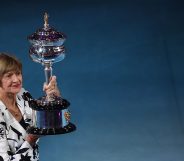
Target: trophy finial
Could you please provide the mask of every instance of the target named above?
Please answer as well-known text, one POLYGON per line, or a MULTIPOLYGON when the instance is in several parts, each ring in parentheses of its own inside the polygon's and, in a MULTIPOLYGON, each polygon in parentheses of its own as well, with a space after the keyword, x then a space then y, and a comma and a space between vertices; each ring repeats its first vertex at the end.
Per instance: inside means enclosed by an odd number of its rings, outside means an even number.
POLYGON ((44 17, 44 28, 47 28, 49 26, 48 22, 49 14, 48 16, 47 12, 45 12, 44 17))

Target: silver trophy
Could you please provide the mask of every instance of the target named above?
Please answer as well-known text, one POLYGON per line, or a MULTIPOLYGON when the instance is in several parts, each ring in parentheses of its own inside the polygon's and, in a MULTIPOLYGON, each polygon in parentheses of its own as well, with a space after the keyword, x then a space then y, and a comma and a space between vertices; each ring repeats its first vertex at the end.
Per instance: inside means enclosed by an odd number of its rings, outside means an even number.
MULTIPOLYGON (((70 104, 67 100, 61 97, 53 96, 52 97, 44 96, 38 99, 34 99, 29 93, 25 93, 25 97, 28 101, 31 108, 32 108, 33 112, 32 116, 33 122, 32 126, 29 127, 27 131, 32 134, 39 135, 52 135, 68 133, 74 131, 76 128, 76 126, 70 122, 70 117, 71 113, 69 112, 68 108, 70 104)), ((29 54, 32 60, 39 63, 43 65, 45 74, 46 81, 47 85, 52 74, 52 66, 54 63, 62 61, 65 57, 65 49, 64 44, 66 37, 63 33, 57 31, 53 28, 49 26, 48 21, 48 15, 49 14, 45 13, 44 18, 44 27, 39 29, 34 33, 27 37, 31 45, 29 50, 29 54)))

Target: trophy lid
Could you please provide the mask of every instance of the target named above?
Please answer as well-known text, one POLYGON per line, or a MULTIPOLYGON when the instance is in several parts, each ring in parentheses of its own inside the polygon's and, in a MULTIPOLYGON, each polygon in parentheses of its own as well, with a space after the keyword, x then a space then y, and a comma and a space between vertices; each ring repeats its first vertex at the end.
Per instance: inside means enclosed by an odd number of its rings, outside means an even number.
POLYGON ((34 45, 51 46, 61 46, 64 42, 66 39, 66 35, 63 33, 56 30, 52 27, 49 26, 48 21, 48 15, 49 14, 45 13, 44 18, 44 27, 42 28, 40 28, 35 32, 29 36, 28 37, 29 42, 34 45))

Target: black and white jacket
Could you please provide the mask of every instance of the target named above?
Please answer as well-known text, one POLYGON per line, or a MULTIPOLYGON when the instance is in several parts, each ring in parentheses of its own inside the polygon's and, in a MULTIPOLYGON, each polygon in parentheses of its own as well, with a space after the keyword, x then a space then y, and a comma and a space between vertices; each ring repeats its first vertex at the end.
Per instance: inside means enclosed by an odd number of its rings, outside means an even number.
MULTIPOLYGON (((38 145, 37 143, 33 148, 30 145, 25 139, 27 135, 26 131, 20 124, 11 114, 3 103, 4 102, 0 101, 0 161, 39 161, 38 145)), ((23 99, 23 93, 26 92, 23 88, 17 95, 17 103, 20 110, 25 121, 25 123, 31 125, 32 123, 31 117, 32 115, 32 110, 29 106, 28 102, 23 99)))

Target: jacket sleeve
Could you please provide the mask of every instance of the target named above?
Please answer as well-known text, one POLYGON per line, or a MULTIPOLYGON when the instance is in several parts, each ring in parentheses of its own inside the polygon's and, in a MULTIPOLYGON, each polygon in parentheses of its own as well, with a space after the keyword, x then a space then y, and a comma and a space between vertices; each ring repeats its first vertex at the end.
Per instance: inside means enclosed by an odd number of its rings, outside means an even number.
MULTIPOLYGON (((36 143, 34 147, 31 147, 29 143, 26 141, 24 141, 20 147, 15 150, 17 151, 13 152, 11 151, 8 140, 11 140, 11 138, 7 138, 7 134, 9 131, 9 130, 5 121, 3 117, 3 114, 1 110, 0 113, 0 161, 38 161, 38 146, 36 143)), ((12 140, 16 142, 18 141, 16 140, 12 140)))

